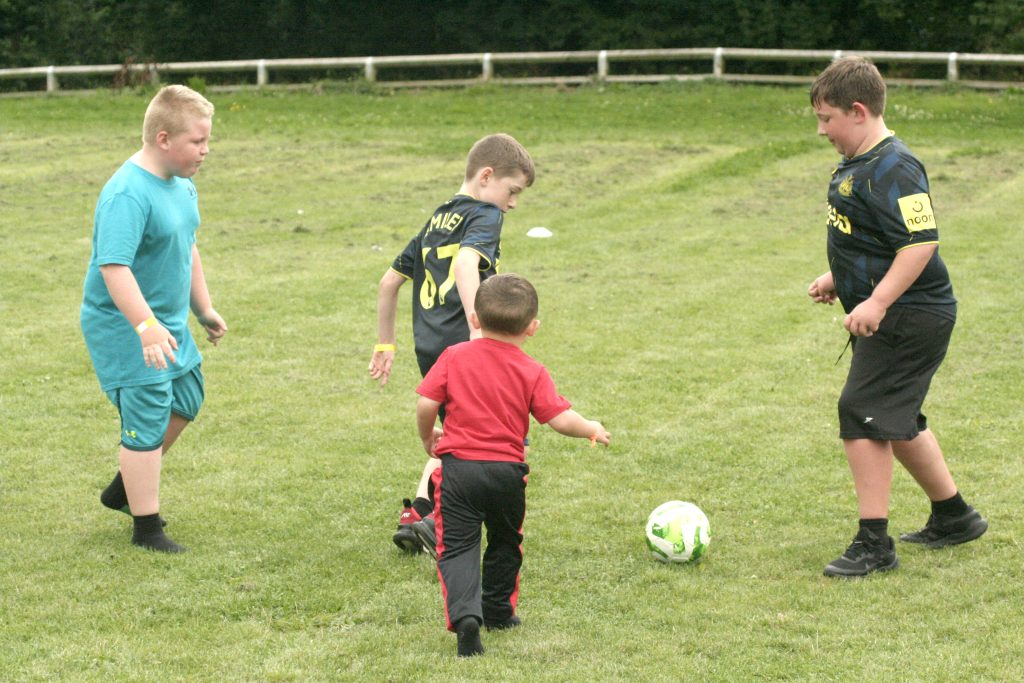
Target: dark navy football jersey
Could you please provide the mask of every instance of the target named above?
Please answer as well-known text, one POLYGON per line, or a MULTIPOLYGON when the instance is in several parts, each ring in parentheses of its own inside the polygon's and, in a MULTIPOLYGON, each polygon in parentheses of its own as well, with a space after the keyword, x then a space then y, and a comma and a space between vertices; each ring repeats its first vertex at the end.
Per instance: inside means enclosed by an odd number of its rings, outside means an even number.
MULTIPOLYGON (((939 240, 930 198, 928 180, 924 167, 902 141, 891 135, 867 152, 851 159, 843 159, 833 173, 828 192, 828 230, 827 253, 838 297, 847 313, 870 296, 874 289, 889 270, 898 252, 913 245, 937 244, 939 240)), ((956 303, 947 268, 936 250, 921 275, 894 304, 928 311, 952 319, 956 317, 956 303)))
POLYGON ((469 340, 469 328, 456 284, 454 267, 455 259, 461 249, 470 248, 480 255, 480 282, 496 273, 500 256, 500 237, 504 213, 496 206, 461 193, 440 206, 392 264, 392 269, 412 281, 414 289, 412 299, 414 343, 418 354, 436 357, 450 345, 469 340))

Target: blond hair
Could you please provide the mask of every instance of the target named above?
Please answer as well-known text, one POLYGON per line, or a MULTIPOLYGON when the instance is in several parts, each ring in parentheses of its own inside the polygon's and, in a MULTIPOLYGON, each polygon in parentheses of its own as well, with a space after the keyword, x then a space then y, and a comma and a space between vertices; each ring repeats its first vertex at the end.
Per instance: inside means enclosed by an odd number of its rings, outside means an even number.
POLYGON ((858 56, 848 56, 836 60, 818 76, 811 87, 810 98, 812 106, 824 103, 848 111, 853 108, 853 102, 861 102, 874 116, 883 116, 886 102, 886 86, 883 78, 875 65, 866 58, 858 56))
POLYGON ((538 311, 538 296, 536 290, 528 280, 516 274, 509 273, 491 276, 482 282, 477 292, 475 300, 475 310, 482 328, 489 331, 512 335, 522 334, 535 319, 538 311))
POLYGON ((535 177, 535 171, 534 164, 529 154, 521 144, 512 137, 506 134, 499 133, 487 136, 477 141, 473 146, 468 154, 466 171, 466 180, 471 179, 481 168, 492 167, 497 178, 502 178, 511 176, 518 172, 522 172, 526 178, 528 187, 533 184, 535 177))
POLYGON ((198 92, 182 85, 169 85, 164 87, 152 98, 145 113, 143 129, 143 142, 147 144, 155 144, 157 136, 162 130, 172 136, 187 130, 196 118, 212 118, 214 111, 214 105, 198 92))

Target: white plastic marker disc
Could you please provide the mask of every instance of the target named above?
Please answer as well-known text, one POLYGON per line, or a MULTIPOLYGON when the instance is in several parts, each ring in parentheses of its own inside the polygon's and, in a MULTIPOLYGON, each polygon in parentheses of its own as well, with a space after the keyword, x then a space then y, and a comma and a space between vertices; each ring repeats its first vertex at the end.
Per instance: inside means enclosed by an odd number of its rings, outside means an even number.
POLYGON ((538 226, 530 229, 527 233, 527 237, 540 238, 547 238, 552 237, 553 234, 547 227, 538 226))

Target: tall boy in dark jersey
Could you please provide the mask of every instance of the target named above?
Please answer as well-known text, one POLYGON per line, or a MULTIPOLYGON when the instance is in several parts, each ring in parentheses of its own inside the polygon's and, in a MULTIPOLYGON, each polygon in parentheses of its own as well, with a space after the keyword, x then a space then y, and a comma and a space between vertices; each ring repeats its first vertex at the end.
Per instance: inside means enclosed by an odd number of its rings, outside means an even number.
MULTIPOLYGON (((380 282, 378 294, 378 339, 369 366, 370 376, 385 386, 390 375, 395 354, 395 320, 399 290, 408 280, 413 282, 412 308, 415 351, 421 374, 425 375, 447 347, 479 335, 479 330, 471 331, 468 321, 480 282, 496 273, 500 257, 500 239, 504 213, 515 208, 520 194, 534 182, 535 170, 531 157, 522 145, 509 135, 493 134, 478 140, 469 151, 464 181, 458 193, 439 207, 393 263, 380 282)), ((406 552, 419 552, 424 546, 411 527, 433 511, 430 489, 431 474, 439 462, 431 457, 425 465, 413 502, 406 500, 393 541, 406 552)), ((421 524, 421 535, 429 536, 433 533, 428 525, 421 524)))
POLYGON ((418 386, 417 427, 426 452, 443 463, 435 473, 438 573, 441 581, 448 630, 456 632, 458 656, 473 656, 484 652, 479 636, 480 626, 502 630, 520 625, 516 610, 521 565, 527 467, 524 443, 531 416, 562 434, 608 445, 610 435, 599 422, 582 418, 558 392, 547 370, 520 348, 539 328, 537 292, 529 282, 516 274, 501 274, 481 283, 470 322, 483 336, 448 348, 418 386), (444 434, 439 437, 433 429, 440 405, 447 405, 448 413, 444 434), (481 577, 481 524, 487 527, 487 544, 481 577))
POLYGON ((920 411, 932 377, 945 356, 956 317, 956 302, 945 264, 938 254, 938 235, 924 166, 883 122, 886 86, 875 65, 858 56, 836 60, 816 78, 809 96, 818 120, 818 134, 826 136, 843 156, 834 173, 828 192, 827 251, 830 270, 813 281, 807 292, 815 302, 832 304, 838 297, 847 314, 843 323, 853 341, 853 359, 839 403, 840 433, 857 494, 860 520, 858 533, 845 553, 824 568, 827 576, 853 577, 898 567, 893 540, 888 534, 888 511, 894 457, 908 470, 931 500, 931 514, 923 530, 901 535, 901 541, 939 547, 971 541, 986 532, 987 522, 960 496, 936 439, 920 411))

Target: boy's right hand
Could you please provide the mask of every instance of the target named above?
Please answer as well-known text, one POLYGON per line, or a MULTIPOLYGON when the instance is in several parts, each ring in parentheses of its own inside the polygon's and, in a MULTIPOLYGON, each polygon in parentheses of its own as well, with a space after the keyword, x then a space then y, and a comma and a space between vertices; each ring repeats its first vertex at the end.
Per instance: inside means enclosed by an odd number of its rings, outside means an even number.
POLYGON ((610 445, 610 438, 611 434, 607 432, 601 423, 597 421, 591 421, 591 425, 593 426, 594 430, 590 439, 592 447, 596 442, 606 446, 610 445))
POLYGON ((178 343, 168 330, 159 322, 143 331, 140 337, 144 359, 146 366, 161 370, 168 369, 168 358, 171 363, 176 363, 176 357, 173 351, 178 349, 178 343))
POLYGON ((372 379, 379 380, 380 386, 384 387, 387 383, 391 372, 395 354, 395 350, 383 350, 379 351, 375 350, 372 355, 369 367, 369 372, 372 379))

